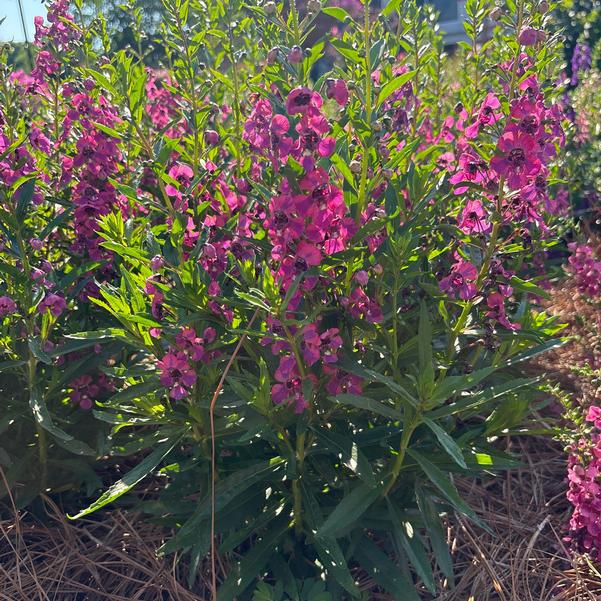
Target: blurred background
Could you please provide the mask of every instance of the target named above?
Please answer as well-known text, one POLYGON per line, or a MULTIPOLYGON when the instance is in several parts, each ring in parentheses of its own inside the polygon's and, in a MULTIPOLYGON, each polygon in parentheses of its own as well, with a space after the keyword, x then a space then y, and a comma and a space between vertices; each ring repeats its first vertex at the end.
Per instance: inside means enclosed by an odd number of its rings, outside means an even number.
MULTIPOLYGON (((151 52, 156 61, 160 60, 161 52, 156 40, 161 11, 162 0, 84 0, 81 18, 92 19, 99 14, 104 14, 111 32, 114 49, 123 48, 132 42, 131 27, 134 13, 138 13, 148 45, 155 47, 151 52)), ((565 52, 566 74, 570 79, 573 54, 578 44, 585 45, 590 51, 593 65, 600 66, 601 52, 601 0, 561 0, 555 8, 553 14, 557 29, 563 31, 565 38, 565 52)), ((28 69, 30 61, 25 42, 33 40, 35 15, 46 15, 43 0, 0 0, 0 19, 5 19, 0 25, 0 42, 9 42, 14 47, 8 60, 19 68, 28 69)), ((423 0, 434 7, 440 16, 440 26, 445 35, 445 42, 450 49, 464 38, 463 23, 465 12, 464 0, 423 0)), ((362 8, 359 0, 330 0, 323 3, 332 6, 340 5, 351 13, 362 8)), ((375 9, 384 5, 388 0, 372 0, 375 9)), ((325 28, 332 26, 325 15, 321 26, 325 28)), ((302 6, 304 0, 300 0, 298 4, 302 6)))

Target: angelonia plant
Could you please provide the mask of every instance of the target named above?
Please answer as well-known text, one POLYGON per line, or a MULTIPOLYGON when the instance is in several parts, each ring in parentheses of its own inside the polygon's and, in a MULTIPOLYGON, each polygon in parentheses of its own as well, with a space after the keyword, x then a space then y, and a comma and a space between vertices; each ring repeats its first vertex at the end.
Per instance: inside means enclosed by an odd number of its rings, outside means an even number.
POLYGON ((27 447, 30 461, 12 459, 11 483, 37 476, 16 495, 23 504, 35 494, 35 484, 51 491, 95 485, 93 467, 127 455, 133 468, 76 517, 90 514, 128 492, 145 477, 155 473, 162 490, 139 508, 177 531, 160 551, 187 553, 192 582, 212 556, 212 598, 248 599, 257 584, 297 600, 300 580, 323 581, 319 599, 362 598, 365 581, 394 598, 410 600, 454 582, 443 523, 456 512, 487 527, 457 493, 453 477, 497 472, 516 463, 495 447, 495 440, 520 426, 538 397, 537 379, 521 375, 520 363, 558 344, 559 326, 539 308, 546 259, 564 210, 558 175, 564 139, 556 39, 546 29, 548 2, 521 0, 494 7, 486 0, 466 0, 466 40, 449 57, 432 9, 392 0, 380 13, 368 3, 343 4, 165 0, 161 29, 154 43, 164 48, 162 66, 150 66, 144 45, 114 51, 102 16, 86 22, 79 2, 52 1, 47 19, 36 19, 35 64, 30 74, 4 71, 1 84, 0 143, 0 311, 2 315, 3 387, 11 391, 3 424, 15 458, 27 447), (227 573, 216 570, 216 554, 226 558, 227 573))

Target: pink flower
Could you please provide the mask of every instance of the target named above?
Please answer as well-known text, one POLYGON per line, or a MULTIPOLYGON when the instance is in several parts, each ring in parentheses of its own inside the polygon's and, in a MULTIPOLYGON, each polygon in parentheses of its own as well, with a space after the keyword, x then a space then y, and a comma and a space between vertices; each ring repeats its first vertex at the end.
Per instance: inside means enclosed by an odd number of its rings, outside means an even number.
POLYGON ((589 422, 594 423, 601 419, 601 408, 593 405, 589 407, 585 420, 589 422))
POLYGON ((380 305, 375 301, 369 298, 363 289, 359 288, 355 288, 351 293, 348 299, 343 299, 342 303, 348 310, 351 316, 357 319, 364 319, 370 323, 380 323, 383 319, 383 314, 380 305))
POLYGON ((163 358, 157 362, 157 367, 161 373, 160 378, 160 383, 167 388, 170 388, 170 397, 174 399, 179 400, 189 394, 189 389, 196 383, 196 374, 189 364, 186 354, 180 351, 170 350, 163 358))
MULTIPOLYGON (((488 167, 488 163, 469 146, 459 157, 459 163, 457 171, 450 179, 450 183, 455 184, 466 181, 472 182, 478 184, 484 185, 489 181, 490 177, 488 167)), ((459 186, 454 189, 454 194, 461 194, 468 190, 468 186, 459 186)))
POLYGON ((499 176, 506 177, 508 185, 513 189, 519 189, 527 183, 527 179, 536 175, 542 169, 542 164, 536 154, 537 148, 536 142, 532 136, 513 130, 508 130, 499 139, 497 147, 499 154, 491 159, 491 167, 499 176))
POLYGON ((75 403, 79 404, 81 409, 88 410, 93 406, 93 403, 100 391, 100 387, 96 384, 94 382, 91 376, 86 374, 72 381, 70 386, 73 390, 69 395, 70 400, 75 403))
POLYGON ((346 82, 342 79, 326 79, 326 97, 329 99, 333 99, 341 106, 345 106, 349 99, 349 94, 346 82))
POLYGON ((340 370, 328 365, 324 365, 322 369, 325 376, 327 376, 326 389, 329 394, 334 396, 342 393, 357 394, 362 394, 362 378, 356 375, 340 370))
POLYGON ((17 306, 15 302, 11 297, 5 295, 0 297, 0 317, 4 317, 11 314, 15 313, 17 310, 17 306))
POLYGON ((492 228, 491 223, 487 220, 487 215, 480 201, 478 200, 469 200, 460 215, 458 223, 460 229, 467 234, 480 234, 489 233, 492 228))
POLYGON ((275 377, 278 383, 272 386, 271 394, 273 402, 278 405, 283 404, 294 406, 295 413, 300 414, 309 406, 303 395, 302 383, 295 358, 291 355, 285 355, 280 359, 280 363, 275 373, 275 377))
POLYGON ((341 348, 343 343, 342 339, 339 335, 339 330, 336 328, 331 328, 320 334, 317 332, 317 324, 312 324, 306 325, 303 331, 303 341, 301 346, 303 357, 308 365, 312 365, 321 359, 326 363, 335 363, 338 359, 337 350, 341 348))
POLYGON ((289 52, 287 56, 288 61, 293 64, 297 64, 302 62, 304 58, 303 49, 298 46, 293 46, 289 52))
POLYGON ((487 306, 490 308, 486 315, 495 320, 508 329, 513 330, 517 330, 521 328, 520 324, 511 323, 506 316, 505 307, 505 300, 504 295, 498 292, 495 292, 488 295, 487 300, 487 306))
POLYGON ((286 103, 286 110, 290 115, 297 114, 305 114, 312 109, 319 109, 322 104, 322 97, 316 92, 312 91, 305 87, 300 87, 292 90, 288 96, 286 103))
POLYGON ((486 97, 477 114, 474 123, 465 129, 465 134, 466 138, 476 138, 479 132, 480 128, 492 125, 502 119, 503 115, 501 112, 497 112, 501 105, 497 97, 491 92, 489 92, 486 97))
POLYGON ((218 133, 214 130, 206 130, 204 133, 204 139, 207 144, 213 146, 218 144, 220 140, 220 137, 218 133))
POLYGON ((449 275, 441 279, 439 284, 442 291, 447 293, 454 298, 458 295, 461 299, 466 300, 472 299, 476 296, 477 290, 475 283, 478 276, 478 272, 475 266, 471 263, 460 258, 452 267, 449 275))
POLYGON ((213 354, 206 351, 205 347, 214 341, 216 337, 216 332, 214 328, 206 328, 202 337, 199 337, 194 329, 190 327, 184 327, 176 336, 176 342, 179 348, 189 356, 192 361, 201 361, 207 363, 213 358, 213 354))
POLYGON ((45 296, 38 306, 38 311, 42 314, 49 310, 52 315, 56 318, 58 318, 66 308, 66 302, 64 298, 56 294, 50 294, 45 296))

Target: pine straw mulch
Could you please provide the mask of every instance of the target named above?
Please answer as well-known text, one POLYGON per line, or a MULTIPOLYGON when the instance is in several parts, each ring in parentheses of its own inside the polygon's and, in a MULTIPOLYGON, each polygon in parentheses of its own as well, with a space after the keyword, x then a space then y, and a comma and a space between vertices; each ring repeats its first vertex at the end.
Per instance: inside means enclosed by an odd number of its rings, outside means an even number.
POLYGON ((461 495, 493 530, 494 537, 459 516, 449 536, 453 551, 457 581, 454 589, 437 597, 435 601, 598 601, 601 597, 601 576, 582 560, 572 559, 563 543, 562 527, 568 521, 569 509, 565 494, 566 458, 559 445, 549 440, 538 438, 519 438, 509 441, 508 450, 521 457, 525 465, 489 480, 478 482, 467 479, 456 482, 461 495))
MULTIPOLYGON (((494 537, 460 517, 448 528, 457 577, 456 586, 435 597, 435 601, 593 601, 601 599, 601 578, 582 561, 570 560, 562 541, 562 525, 566 523, 568 508, 565 498, 565 458, 558 445, 540 438, 515 438, 507 449, 523 458, 524 466, 488 480, 476 481, 468 479, 456 481, 461 494, 492 528, 494 537)), ((158 558, 155 552, 168 534, 161 527, 145 522, 142 516, 118 510, 106 511, 100 520, 85 519, 70 523, 52 500, 45 498, 46 515, 42 521, 25 512, 12 519, 0 523, 0 601, 209 601, 208 574, 203 573, 191 589, 186 585, 187 565, 177 557, 158 558)))

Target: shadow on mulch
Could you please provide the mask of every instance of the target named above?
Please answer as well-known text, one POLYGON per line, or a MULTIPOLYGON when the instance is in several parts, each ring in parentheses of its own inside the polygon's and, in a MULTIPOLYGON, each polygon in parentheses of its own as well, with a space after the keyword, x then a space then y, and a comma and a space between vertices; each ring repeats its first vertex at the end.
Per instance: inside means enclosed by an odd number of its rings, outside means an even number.
MULTIPOLYGON (((570 559, 562 541, 562 526, 568 518, 568 506, 565 497, 565 458, 558 445, 548 440, 531 438, 511 440, 509 450, 523 458, 525 466, 487 481, 460 480, 456 483, 462 495, 491 527, 496 536, 489 535, 463 519, 457 519, 449 529, 449 540, 454 558, 457 577, 455 587, 436 596, 434 601, 592 601, 601 599, 601 576, 594 574, 584 562, 570 559)), ((51 499, 44 499, 48 518, 44 525, 25 512, 16 519, 0 522, 0 601, 204 601, 209 599, 208 574, 198 579, 192 591, 186 586, 187 566, 176 556, 158 559, 155 552, 168 534, 158 526, 145 522, 141 516, 117 510, 104 513, 102 521, 84 520, 69 523, 51 499)), ((382 597, 374 592, 373 599, 382 597)))

